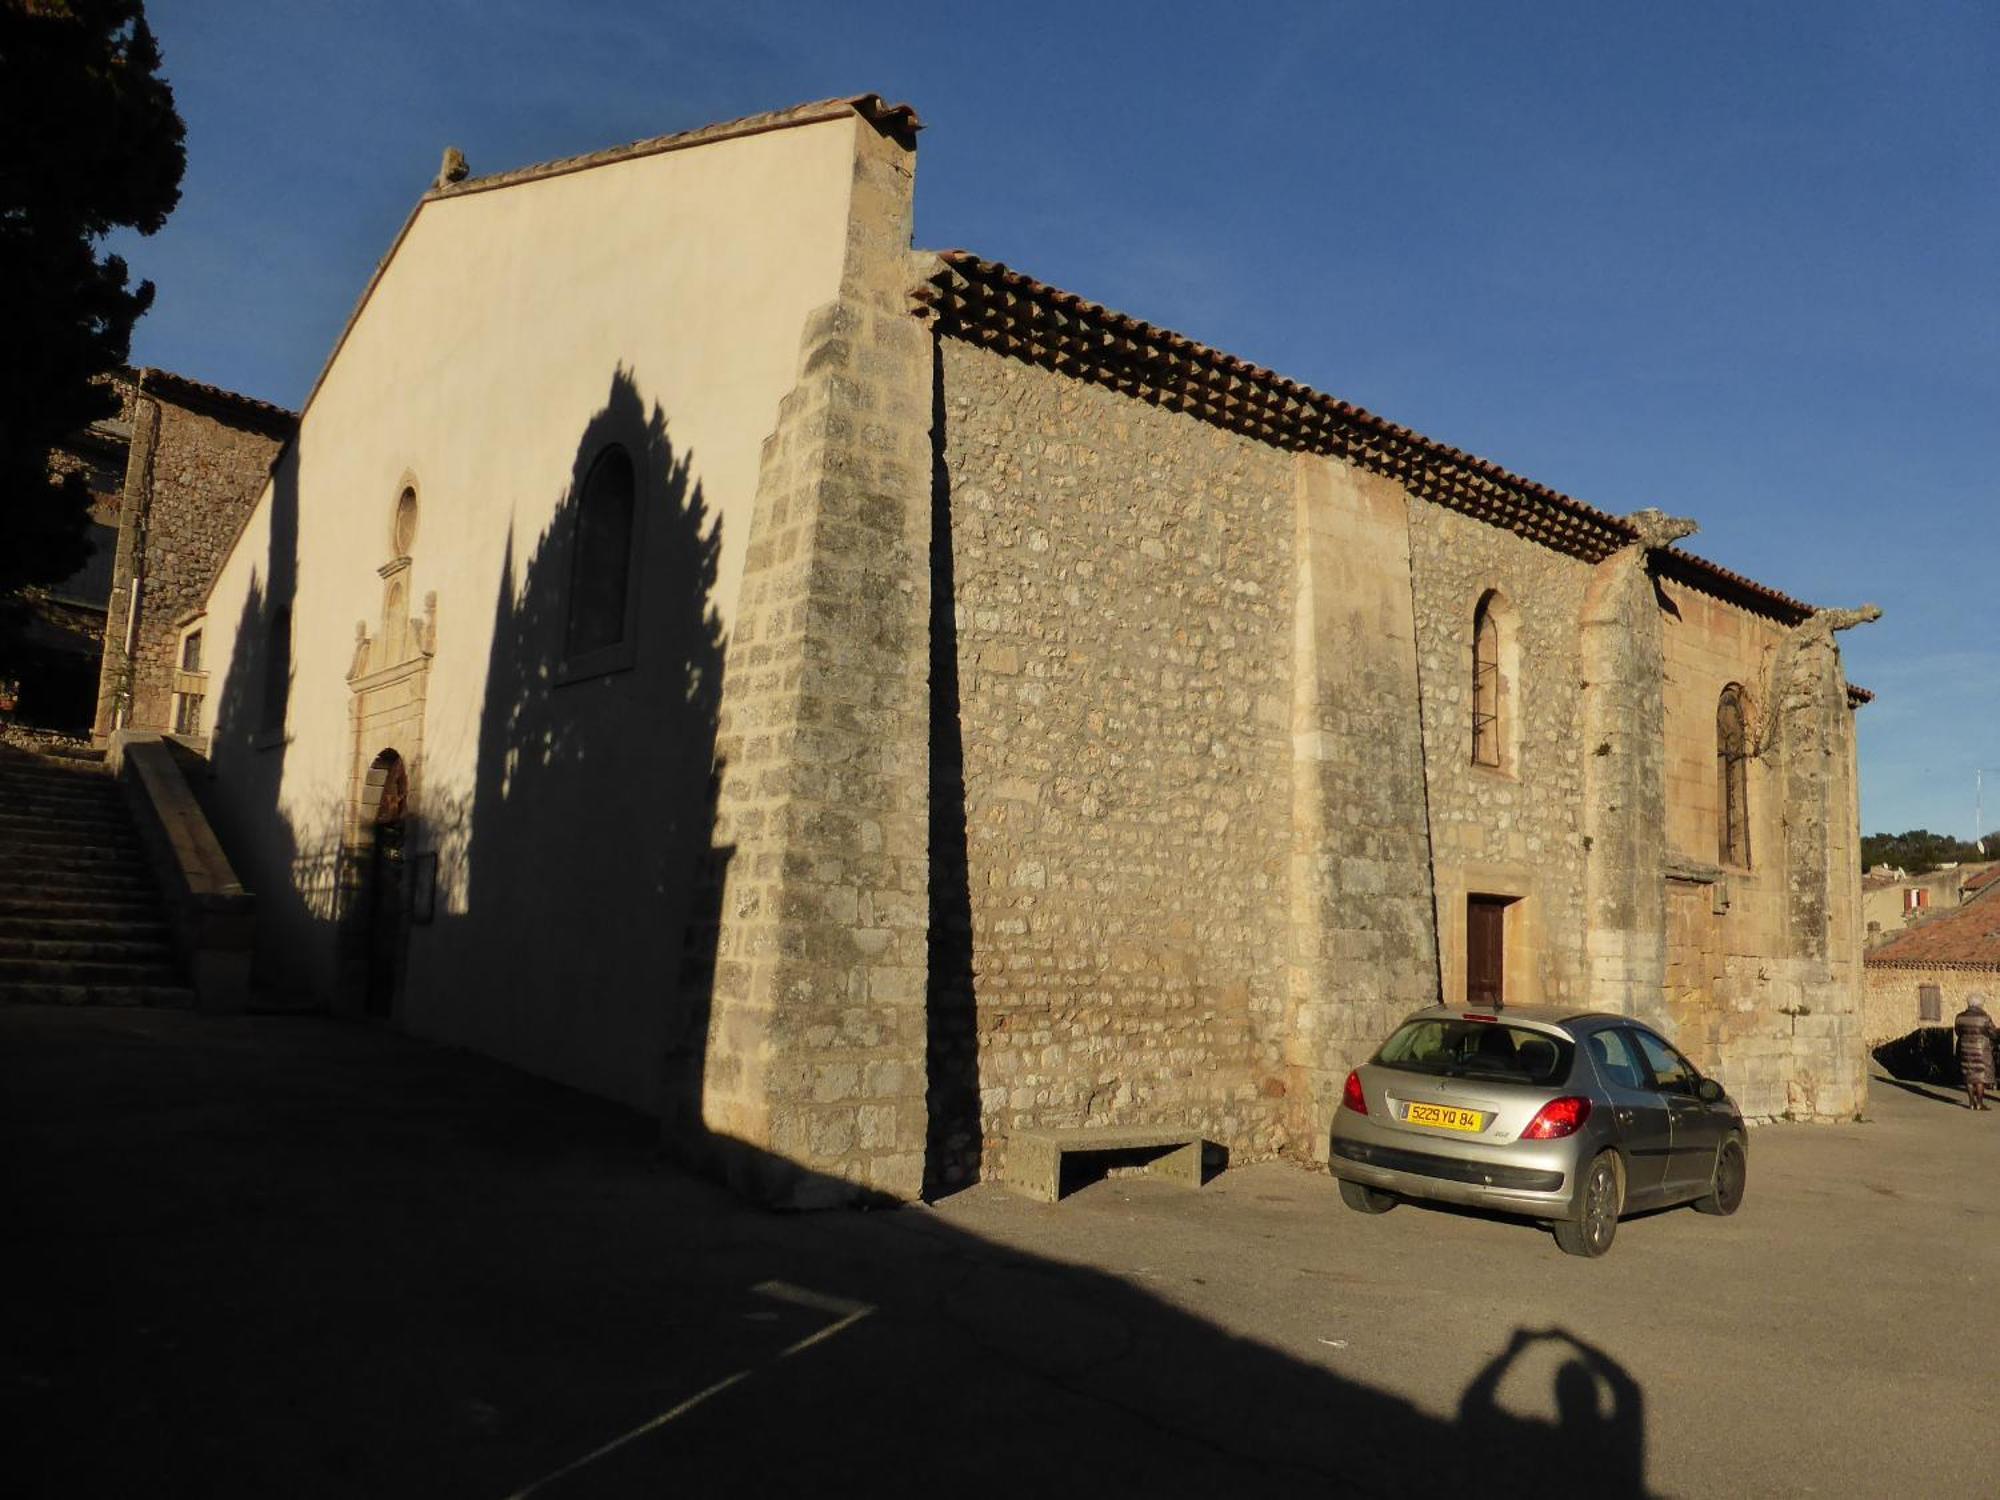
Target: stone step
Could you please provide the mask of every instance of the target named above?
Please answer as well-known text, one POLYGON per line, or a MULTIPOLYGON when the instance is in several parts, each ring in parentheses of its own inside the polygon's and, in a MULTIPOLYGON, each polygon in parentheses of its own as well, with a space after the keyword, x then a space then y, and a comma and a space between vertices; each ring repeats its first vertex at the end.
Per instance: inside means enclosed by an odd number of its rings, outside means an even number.
POLYGON ((163 920, 162 905, 156 892, 96 896, 75 892, 66 892, 55 895, 11 892, 0 888, 0 919, 16 918, 33 921, 88 921, 122 923, 134 921, 157 922, 163 920))
POLYGON ((0 864, 0 892, 30 895, 41 893, 52 895, 65 892, 157 893, 148 872, 124 866, 109 866, 87 869, 28 869, 17 872, 10 866, 0 864))
POLYGON ((0 960, 11 959, 81 963, 96 965, 158 965, 174 963, 174 952, 165 940, 140 940, 95 938, 78 940, 58 938, 17 936, 0 933, 0 960))
POLYGON ((16 768, 0 768, 0 791, 17 790, 27 793, 44 791, 57 795, 116 795, 118 787, 117 780, 108 774, 65 771, 26 771, 16 768))
POLYGON ((130 863, 144 860, 144 851, 136 836, 108 831, 82 841, 53 837, 18 839, 0 836, 0 869, 13 864, 53 860, 61 863, 84 862, 109 862, 130 863))
POLYGON ((85 840, 102 835, 129 831, 133 826, 128 812, 122 808, 92 812, 19 813, 0 810, 0 838, 85 840))
POLYGON ((29 776, 0 772, 0 800, 42 797, 56 799, 79 798, 98 800, 117 798, 123 794, 115 778, 100 775, 88 776, 73 775, 29 776))
POLYGON ((150 870, 136 853, 106 856, 81 853, 36 854, 19 857, 0 849, 0 886, 34 889, 45 885, 52 876, 116 876, 150 878, 150 870))
POLYGON ((109 920, 73 917, 50 917, 42 914, 0 916, 0 943, 13 939, 75 942, 79 943, 100 942, 169 943, 171 927, 154 912, 144 916, 109 920))
POLYGON ((0 957, 0 983, 21 982, 72 985, 172 986, 181 978, 172 963, 96 963, 80 961, 0 957))
POLYGON ((0 977, 0 1005, 80 1005, 193 1009, 196 997, 192 990, 175 984, 61 983, 12 981, 0 977))

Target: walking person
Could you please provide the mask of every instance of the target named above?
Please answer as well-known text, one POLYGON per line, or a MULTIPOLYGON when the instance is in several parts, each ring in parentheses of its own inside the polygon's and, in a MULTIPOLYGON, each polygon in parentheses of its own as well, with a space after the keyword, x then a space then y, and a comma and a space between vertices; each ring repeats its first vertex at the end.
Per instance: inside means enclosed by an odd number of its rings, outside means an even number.
POLYGON ((1968 1099, 1968 1107, 1975 1110, 1987 1110, 1985 1095, 1993 1080, 1996 1025, 1986 1012, 1984 995, 1974 994, 1968 997, 1966 1008, 1955 1017, 1953 1025, 1959 1064, 1968 1099))

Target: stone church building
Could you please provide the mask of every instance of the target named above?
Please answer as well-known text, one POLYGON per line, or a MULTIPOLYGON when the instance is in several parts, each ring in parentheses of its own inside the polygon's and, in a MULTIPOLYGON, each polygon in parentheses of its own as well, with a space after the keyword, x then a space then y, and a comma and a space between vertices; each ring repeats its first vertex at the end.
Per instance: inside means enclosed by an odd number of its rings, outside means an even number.
POLYGON ((1236 1155, 1321 1160, 1343 1076, 1407 1009, 1443 998, 1613 1008, 1657 1021, 1756 1116, 1851 1117, 1864 1091, 1853 708, 1833 634, 1866 612, 1822 612, 1681 549, 1690 522, 1604 512, 1295 382, 969 254, 912 252, 916 116, 862 95, 481 178, 451 155, 367 287, 222 568, 201 618, 212 815, 260 904, 260 981, 659 1112, 670 1140, 769 1200, 809 1204, 863 1189, 904 1199, 994 1173, 1022 1127, 1111 1123, 1188 1125, 1236 1155))

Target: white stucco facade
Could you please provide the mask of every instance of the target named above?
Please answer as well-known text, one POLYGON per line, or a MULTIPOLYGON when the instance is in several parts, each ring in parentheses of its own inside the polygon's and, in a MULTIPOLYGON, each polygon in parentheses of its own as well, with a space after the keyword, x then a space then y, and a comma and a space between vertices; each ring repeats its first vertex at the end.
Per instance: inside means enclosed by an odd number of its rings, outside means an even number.
POLYGON ((406 860, 417 878, 436 855, 436 905, 410 925, 395 1014, 411 1030, 471 1044, 529 1069, 643 1106, 652 1104, 659 1011, 672 986, 714 730, 688 721, 687 700, 711 693, 735 607, 763 443, 795 378, 803 320, 840 286, 859 114, 841 107, 807 121, 426 195, 362 302, 213 589, 208 606, 215 811, 261 901, 260 978, 340 1008, 343 941, 332 895, 353 832, 357 779, 383 750, 404 758, 413 790, 406 860), (630 668, 565 682, 561 611, 568 564, 565 502, 607 441, 631 451, 639 472, 630 668), (420 701, 383 719, 410 743, 373 743, 377 727, 356 722, 357 621, 387 650, 407 616, 412 672, 380 701, 420 701), (285 598, 293 620, 281 734, 263 721, 269 671, 253 658, 285 598), (536 766, 564 759, 602 794, 556 808, 532 805, 536 766), (406 568, 394 573, 393 511, 405 488, 415 488, 420 513, 406 568), (606 920, 624 929, 599 943, 564 943, 557 963, 543 936, 606 920), (478 882, 478 840, 510 852, 508 885, 478 882), (650 914, 600 898, 637 885, 653 894, 650 914))

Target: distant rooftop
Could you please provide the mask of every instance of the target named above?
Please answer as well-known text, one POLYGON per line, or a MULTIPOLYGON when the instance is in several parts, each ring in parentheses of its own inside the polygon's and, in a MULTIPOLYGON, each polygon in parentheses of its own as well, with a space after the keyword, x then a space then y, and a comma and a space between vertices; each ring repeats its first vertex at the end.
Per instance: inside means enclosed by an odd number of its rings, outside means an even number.
POLYGON ((1865 956, 1867 967, 1990 969, 2000 971, 2000 886, 1988 889, 1958 908, 1902 932, 1865 956))

